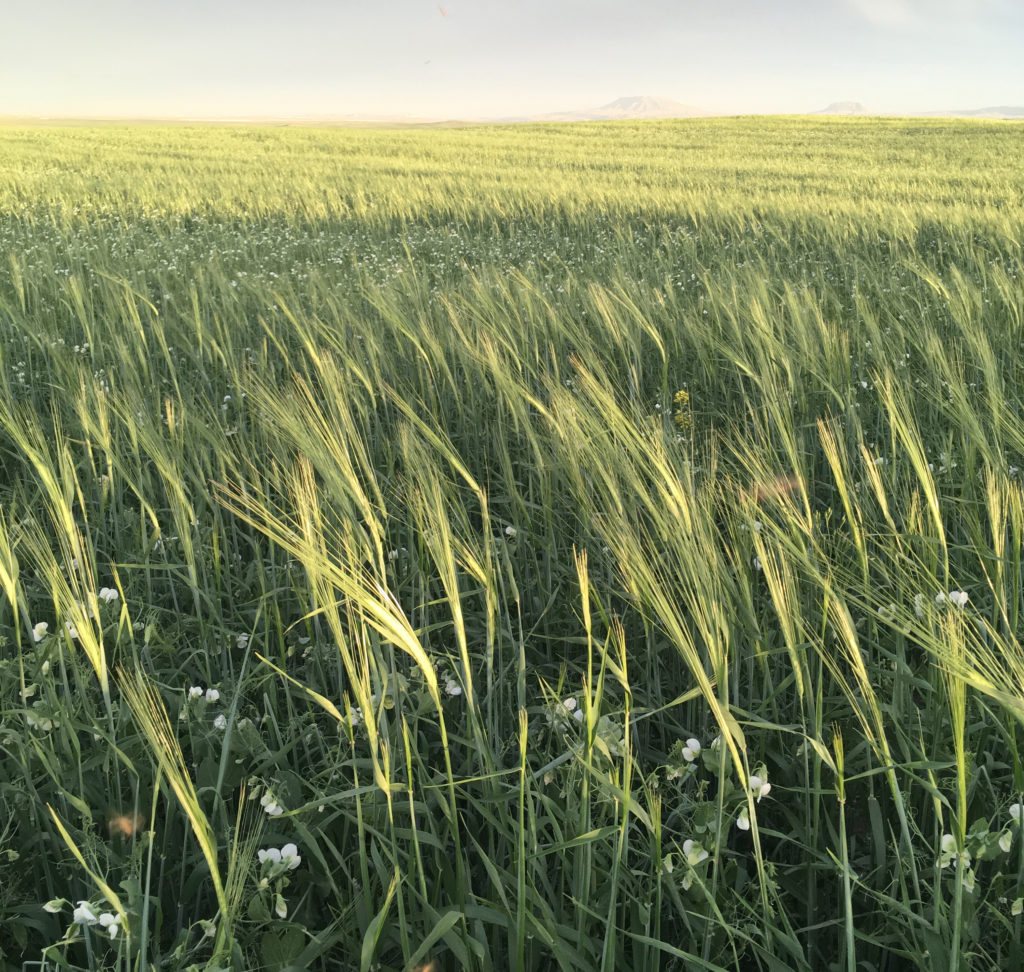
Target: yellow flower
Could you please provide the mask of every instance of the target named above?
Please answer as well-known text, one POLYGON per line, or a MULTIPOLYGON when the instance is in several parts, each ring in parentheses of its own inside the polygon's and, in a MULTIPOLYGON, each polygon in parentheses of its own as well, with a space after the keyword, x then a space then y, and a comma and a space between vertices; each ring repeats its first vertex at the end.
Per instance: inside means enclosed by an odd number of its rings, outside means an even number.
POLYGON ((675 393, 673 401, 674 407, 673 419, 680 430, 685 433, 692 429, 692 417, 690 411, 690 396, 688 390, 682 389, 675 393))

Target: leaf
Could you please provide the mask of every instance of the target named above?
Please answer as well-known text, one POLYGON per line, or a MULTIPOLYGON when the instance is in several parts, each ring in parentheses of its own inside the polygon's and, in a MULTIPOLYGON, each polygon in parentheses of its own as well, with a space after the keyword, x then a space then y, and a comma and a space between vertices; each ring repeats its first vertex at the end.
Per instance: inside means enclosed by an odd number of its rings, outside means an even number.
POLYGON ((397 869, 394 873, 383 904, 380 910, 370 923, 365 932, 361 950, 360 963, 360 972, 368 972, 379 940, 383 924, 386 918, 399 883, 399 874, 397 869))
POLYGON ((280 931, 268 931, 261 937, 260 950, 264 965, 268 972, 279 972, 294 962, 302 952, 305 942, 303 931, 299 928, 292 926, 280 931))
POLYGON ((409 961, 408 966, 416 966, 427 954, 435 943, 450 931, 453 926, 463 917, 462 911, 455 909, 450 909, 441 916, 409 961))

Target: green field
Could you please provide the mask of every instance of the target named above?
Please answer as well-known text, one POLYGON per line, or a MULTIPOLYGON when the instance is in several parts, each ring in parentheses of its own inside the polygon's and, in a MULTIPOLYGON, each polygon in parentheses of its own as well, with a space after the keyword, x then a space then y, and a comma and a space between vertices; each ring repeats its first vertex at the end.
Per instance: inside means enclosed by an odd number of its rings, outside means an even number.
POLYGON ((693 121, 393 130, 102 126, 0 127, 0 970, 490 970, 1016 970, 1024 966, 1024 648, 1024 129, 1019 124, 885 119, 740 118, 693 121))

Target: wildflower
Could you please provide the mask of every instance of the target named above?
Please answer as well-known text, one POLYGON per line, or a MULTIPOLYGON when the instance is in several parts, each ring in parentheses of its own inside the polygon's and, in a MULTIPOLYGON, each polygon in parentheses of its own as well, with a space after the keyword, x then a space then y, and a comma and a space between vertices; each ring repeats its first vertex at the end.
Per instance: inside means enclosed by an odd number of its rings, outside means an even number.
POLYGON ((682 755, 688 764, 696 761, 701 751, 701 743, 695 738, 689 738, 682 750, 682 755))
POLYGON ((33 707, 25 712, 25 720, 29 727, 44 732, 48 732, 60 724, 59 720, 56 720, 47 715, 44 711, 36 711, 42 709, 43 704, 40 702, 35 702, 33 707))
POLYGON ((709 857, 708 851, 704 849, 700 843, 688 838, 683 844, 683 852, 690 866, 695 866, 702 861, 709 857))
POLYGON ((274 864, 280 863, 282 854, 280 849, 275 848, 271 848, 258 851, 258 860, 262 863, 269 861, 274 864))
POLYGON ((204 693, 204 689, 199 686, 190 686, 188 692, 188 696, 193 699, 201 697, 204 693))
POLYGON ((205 694, 206 703, 214 703, 220 699, 219 691, 213 688, 209 688, 205 694))
POLYGON ((40 642, 47 635, 48 629, 48 622, 42 621, 36 624, 33 628, 33 637, 35 642, 40 642))
POLYGON ((81 924, 93 924, 98 920, 97 917, 88 901, 79 901, 77 906, 73 912, 73 922, 81 924))
POLYGON ((942 836, 940 845, 941 849, 939 862, 940 868, 945 868, 951 864, 955 865, 958 861, 962 862, 965 868, 969 867, 971 860, 971 856, 968 850, 958 851, 956 838, 951 834, 947 833, 942 836))
POLYGON ((683 433, 689 432, 692 428, 692 416, 690 410, 690 396, 688 390, 682 389, 675 393, 673 400, 674 411, 673 418, 674 422, 683 433))
POLYGON ((223 730, 226 729, 227 722, 226 718, 223 714, 219 714, 214 721, 214 727, 219 730, 223 730))
POLYGON ((272 793, 269 790, 263 794, 260 800, 261 805, 269 816, 277 816, 283 813, 283 806, 278 803, 272 793))
POLYGON ((447 678, 445 685, 445 693, 450 696, 456 697, 462 694, 462 688, 453 678, 447 678))
POLYGON ((115 939, 121 927, 121 915, 105 912, 100 915, 98 920, 100 925, 107 931, 111 940, 115 939))
POLYGON ((98 599, 104 600, 109 603, 117 600, 119 595, 117 590, 112 588, 102 587, 97 595, 98 599))
POLYGON ((280 849, 280 859, 282 863, 286 864, 289 870, 294 870, 301 864, 301 857, 297 852, 297 846, 293 843, 289 843, 280 849))
POLYGON ((744 831, 750 831, 750 825, 749 812, 747 807, 743 807, 740 812, 737 818, 736 823, 737 828, 744 831))
POLYGON ((751 775, 749 778, 749 789, 759 803, 764 796, 768 795, 772 788, 767 781, 767 773, 762 769, 763 775, 751 775))

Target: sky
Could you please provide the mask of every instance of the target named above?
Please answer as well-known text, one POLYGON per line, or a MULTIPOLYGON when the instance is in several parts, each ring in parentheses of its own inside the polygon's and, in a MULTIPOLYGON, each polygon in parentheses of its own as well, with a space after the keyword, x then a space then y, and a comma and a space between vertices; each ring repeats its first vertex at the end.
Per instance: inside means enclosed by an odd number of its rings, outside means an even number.
POLYGON ((103 117, 340 118, 349 115, 476 119, 593 108, 623 96, 654 95, 720 113, 813 112, 835 101, 858 101, 872 112, 893 113, 1024 105, 1024 0, 442 0, 0 0, 6 51, 0 63, 0 116, 103 117))

